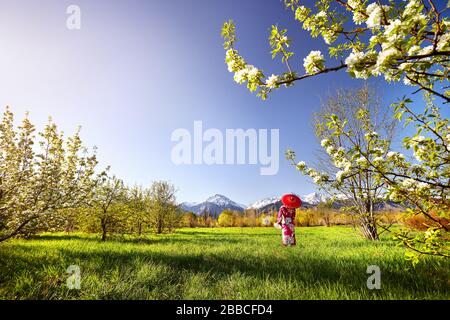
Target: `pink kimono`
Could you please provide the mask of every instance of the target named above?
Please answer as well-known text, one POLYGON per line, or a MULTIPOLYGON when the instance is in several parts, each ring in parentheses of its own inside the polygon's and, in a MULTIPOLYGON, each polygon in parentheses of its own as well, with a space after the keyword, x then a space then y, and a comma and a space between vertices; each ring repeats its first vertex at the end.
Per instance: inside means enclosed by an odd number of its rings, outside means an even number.
POLYGON ((295 227, 294 223, 296 210, 288 207, 282 206, 279 211, 277 221, 282 227, 282 244, 285 246, 295 246, 296 244, 295 231, 295 227))

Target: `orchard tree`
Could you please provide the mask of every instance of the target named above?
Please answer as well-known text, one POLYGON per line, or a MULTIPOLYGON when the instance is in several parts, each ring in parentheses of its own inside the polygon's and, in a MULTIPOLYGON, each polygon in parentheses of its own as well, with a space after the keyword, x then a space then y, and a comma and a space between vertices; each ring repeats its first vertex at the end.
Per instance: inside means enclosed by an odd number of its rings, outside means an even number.
MULTIPOLYGON (((375 173, 359 169, 360 158, 346 152, 355 146, 361 152, 365 152, 374 161, 377 157, 384 156, 389 152, 397 121, 393 119, 392 112, 389 108, 382 108, 375 90, 365 86, 357 90, 339 90, 335 97, 331 97, 323 104, 322 108, 315 116, 315 122, 316 134, 320 141, 326 156, 321 158, 318 164, 319 170, 307 167, 303 161, 296 164, 297 169, 309 176, 325 191, 331 196, 338 197, 346 203, 345 210, 357 217, 363 236, 370 240, 379 240, 379 234, 377 226, 376 205, 386 193, 385 182, 377 177, 375 173), (381 148, 372 144, 365 138, 375 134, 381 137, 385 143, 381 148), (350 134, 346 135, 340 130, 335 130, 333 126, 335 120, 350 134)), ((288 155, 290 160, 296 160, 292 150, 288 155)))
POLYGON ((129 213, 128 217, 128 221, 131 226, 131 230, 136 232, 138 236, 141 236, 143 232, 143 229, 147 221, 146 217, 147 213, 146 211, 146 207, 149 201, 148 198, 148 192, 140 186, 134 186, 128 190, 127 201, 129 213))
MULTIPOLYGON (((345 119, 340 118, 334 114, 328 117, 327 126, 330 136, 322 141, 322 145, 326 150, 337 167, 343 168, 332 177, 326 172, 310 168, 302 161, 295 163, 295 153, 291 150, 287 151, 286 156, 302 173, 311 177, 317 184, 326 188, 333 187, 339 189, 342 185, 350 183, 356 177, 363 175, 371 176, 371 179, 382 187, 381 191, 385 198, 397 202, 402 202, 408 205, 407 213, 412 216, 421 214, 425 219, 425 226, 429 229, 424 233, 415 233, 411 235, 406 229, 395 233, 395 237, 411 250, 406 256, 416 264, 420 255, 426 254, 450 258, 449 235, 450 209, 450 131, 449 120, 441 117, 439 110, 430 101, 424 112, 419 114, 414 113, 409 105, 411 101, 406 100, 395 106, 397 118, 406 118, 406 124, 414 124, 416 131, 414 137, 404 139, 403 143, 404 149, 411 149, 415 160, 408 160, 404 154, 389 149, 390 141, 374 131, 370 121, 366 123, 367 115, 363 108, 357 112, 357 118, 362 121, 360 129, 365 132, 363 141, 359 141, 357 136, 345 119), (347 141, 345 148, 337 149, 334 145, 335 141, 347 141)), ((361 196, 364 200, 370 190, 365 190, 361 196)))
MULTIPOLYGON (((402 153, 387 150, 387 141, 374 132, 368 132, 365 143, 371 148, 364 151, 356 144, 331 155, 337 162, 344 155, 358 161, 356 166, 351 165, 334 177, 322 177, 322 173, 315 171, 301 171, 310 175, 319 183, 337 183, 349 177, 351 172, 371 172, 387 189, 387 195, 392 199, 415 204, 408 213, 426 216, 428 229, 426 233, 413 235, 406 231, 396 233, 396 237, 409 249, 408 258, 416 262, 420 256, 425 254, 450 257, 448 222, 450 218, 449 202, 450 176, 450 127, 447 120, 441 116, 439 103, 444 105, 450 101, 449 69, 450 63, 450 21, 448 14, 449 7, 444 1, 424 0, 411 0, 398 2, 353 0, 318 0, 314 8, 305 7, 297 0, 284 0, 285 5, 294 15, 295 20, 313 37, 321 37, 328 46, 328 59, 321 51, 313 50, 303 60, 304 72, 298 72, 291 48, 293 44, 285 29, 273 25, 269 38, 273 58, 280 57, 287 70, 283 72, 276 72, 270 76, 246 61, 236 48, 235 26, 231 20, 225 23, 222 30, 228 70, 234 74, 234 80, 240 84, 246 84, 249 90, 264 99, 275 89, 292 86, 298 81, 334 71, 346 70, 351 77, 365 79, 372 77, 383 77, 388 82, 401 82, 419 92, 423 92, 427 105, 419 112, 411 106, 411 100, 405 97, 393 105, 395 117, 406 125, 415 125, 417 134, 405 139, 403 144, 406 149, 412 149, 416 159, 408 160, 402 153)), ((335 136, 346 136, 349 141, 354 139, 354 135, 337 115, 331 115, 327 125, 335 136)), ((293 160, 296 155, 288 150, 287 157, 293 160)), ((304 163, 300 163, 300 168, 307 170, 304 163)))
POLYGON ((166 181, 156 181, 150 186, 149 193, 148 216, 150 225, 152 226, 156 234, 160 234, 164 232, 171 232, 174 228, 178 227, 181 221, 181 215, 180 210, 176 203, 176 195, 175 197, 176 190, 175 186, 166 181))
POLYGON ((114 176, 112 177, 105 176, 94 190, 92 199, 90 202, 90 207, 87 211, 87 218, 93 220, 100 226, 102 236, 100 240, 106 241, 108 232, 115 232, 120 228, 121 230, 126 219, 126 190, 122 181, 114 176))
POLYGON ((43 230, 50 230, 54 227, 59 227, 63 222, 59 213, 61 209, 75 208, 84 202, 95 185, 98 178, 95 173, 95 168, 97 164, 95 153, 90 154, 87 149, 83 147, 78 131, 71 137, 65 139, 63 133, 58 131, 56 124, 50 119, 43 131, 36 134, 36 128, 30 121, 27 115, 19 126, 15 126, 13 113, 6 107, 0 126, 0 242, 16 236, 30 235, 43 230))
POLYGON ((198 218, 196 214, 192 212, 185 212, 183 215, 183 226, 191 228, 197 227, 198 223, 198 218))

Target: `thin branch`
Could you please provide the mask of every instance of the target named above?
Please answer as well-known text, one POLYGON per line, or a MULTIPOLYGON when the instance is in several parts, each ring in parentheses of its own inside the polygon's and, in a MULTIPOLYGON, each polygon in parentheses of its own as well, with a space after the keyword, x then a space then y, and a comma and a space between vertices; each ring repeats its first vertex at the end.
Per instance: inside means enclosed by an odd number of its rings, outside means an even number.
POLYGON ((421 89, 426 91, 443 99, 446 100, 446 104, 450 102, 450 97, 448 97, 430 88, 423 85, 419 82, 406 75, 406 78, 413 83, 414 83, 420 87, 421 87, 421 89))
POLYGON ((345 64, 341 64, 340 66, 331 68, 326 68, 318 72, 310 74, 306 74, 301 76, 286 80, 278 82, 277 85, 289 84, 293 82, 305 79, 311 77, 331 72, 340 70, 347 67, 347 65, 345 64))

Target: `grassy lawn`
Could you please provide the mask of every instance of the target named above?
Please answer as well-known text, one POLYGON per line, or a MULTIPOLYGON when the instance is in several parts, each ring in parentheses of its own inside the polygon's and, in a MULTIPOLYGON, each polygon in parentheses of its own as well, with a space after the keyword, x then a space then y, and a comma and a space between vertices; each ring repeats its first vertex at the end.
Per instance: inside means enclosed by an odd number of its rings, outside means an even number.
POLYGON ((80 234, 43 234, 30 240, 13 240, 0 245, 0 299, 446 299, 450 298, 450 261, 428 258, 414 268, 404 258, 404 249, 398 247, 387 237, 377 243, 371 243, 361 238, 351 227, 318 227, 314 228, 297 228, 298 246, 291 248, 281 248, 279 231, 272 228, 248 228, 182 229, 171 235, 149 236, 141 239, 131 238, 111 240, 105 243, 99 242, 99 236, 80 234), (66 286, 66 270, 69 265, 79 265, 81 269, 81 290, 68 290, 66 286), (368 265, 378 265, 381 270, 381 290, 369 290, 366 285, 368 275, 366 271, 368 265))

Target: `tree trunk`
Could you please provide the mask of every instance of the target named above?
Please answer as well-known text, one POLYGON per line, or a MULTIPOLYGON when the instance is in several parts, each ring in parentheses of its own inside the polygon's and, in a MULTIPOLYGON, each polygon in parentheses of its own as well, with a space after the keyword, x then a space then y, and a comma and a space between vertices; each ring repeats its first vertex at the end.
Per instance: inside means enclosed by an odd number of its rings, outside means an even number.
POLYGON ((158 219, 156 223, 156 234, 161 234, 163 229, 163 224, 162 217, 160 216, 158 216, 158 219))
POLYGON ((330 227, 331 225, 331 219, 330 215, 326 213, 324 217, 324 220, 326 227, 330 227))
POLYGON ((373 218, 371 218, 363 216, 360 220, 361 224, 361 229, 364 236, 366 238, 370 240, 375 240, 373 241, 379 240, 379 237, 376 225, 376 223, 373 218))
POLYGON ((159 221, 157 227, 157 234, 161 234, 162 232, 162 225, 159 221))
POLYGON ((102 229, 102 236, 101 241, 106 241, 107 233, 107 224, 105 220, 106 219, 102 219, 101 225, 102 229))

